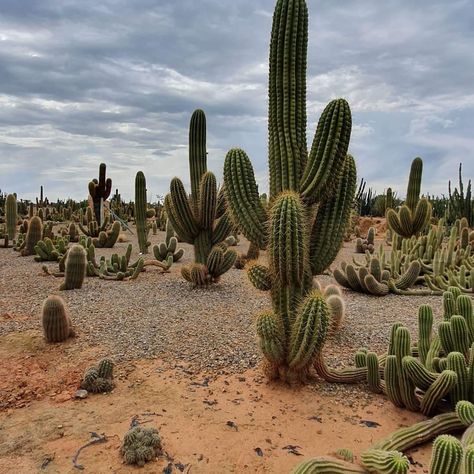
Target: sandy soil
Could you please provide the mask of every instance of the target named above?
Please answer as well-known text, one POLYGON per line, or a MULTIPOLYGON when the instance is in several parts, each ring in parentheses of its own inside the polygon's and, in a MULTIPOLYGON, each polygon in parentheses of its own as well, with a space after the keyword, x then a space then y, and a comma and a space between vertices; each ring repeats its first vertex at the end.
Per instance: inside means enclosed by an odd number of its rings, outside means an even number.
MULTIPOLYGON (((367 396, 364 388, 351 400, 342 400, 318 391, 320 381, 305 387, 291 387, 267 382, 258 368, 227 376, 209 376, 193 373, 184 365, 178 370, 170 370, 159 360, 128 362, 119 365, 116 370, 117 388, 109 395, 91 395, 85 400, 73 400, 80 375, 85 367, 95 360, 93 350, 78 354, 73 341, 60 345, 46 345, 38 330, 0 337, 0 395, 10 401, 10 406, 0 414, 0 473, 68 473, 79 472, 73 466, 72 459, 77 450, 91 439, 91 432, 107 435, 107 442, 87 447, 81 453, 78 461, 88 473, 133 473, 138 469, 124 465, 119 454, 120 441, 135 414, 147 427, 156 426, 161 434, 166 455, 143 468, 140 472, 160 473, 171 464, 174 472, 211 473, 288 473, 295 464, 308 457, 332 453, 339 448, 349 448, 357 456, 376 440, 401 426, 406 426, 421 419, 420 415, 397 409, 382 397, 367 396), (295 455, 288 446, 297 446, 295 455)), ((429 461, 429 448, 411 454, 416 464, 411 472, 423 472, 429 461)))

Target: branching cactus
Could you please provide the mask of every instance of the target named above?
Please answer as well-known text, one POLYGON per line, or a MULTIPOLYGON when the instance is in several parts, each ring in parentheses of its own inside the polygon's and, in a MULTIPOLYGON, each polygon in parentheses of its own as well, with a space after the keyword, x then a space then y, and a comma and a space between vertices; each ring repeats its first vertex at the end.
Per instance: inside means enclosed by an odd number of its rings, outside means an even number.
POLYGON ((94 179, 88 184, 89 193, 93 201, 95 218, 99 226, 101 225, 103 218, 103 204, 105 200, 107 200, 110 195, 112 187, 112 181, 110 178, 106 179, 106 165, 102 162, 99 167, 99 179, 94 179))
POLYGON ((312 288, 313 275, 323 272, 332 262, 341 246, 355 192, 356 172, 354 160, 347 152, 351 131, 351 113, 348 103, 343 99, 333 100, 324 110, 319 121, 311 150, 308 155, 306 137, 306 70, 308 13, 305 0, 278 0, 274 14, 270 52, 269 95, 269 149, 270 195, 268 208, 262 204, 251 163, 245 152, 239 149, 230 150, 225 160, 224 177, 227 204, 232 217, 246 237, 262 249, 268 248, 268 267, 255 263, 248 266, 249 279, 259 290, 271 290, 273 309, 257 317, 257 330, 262 350, 268 362, 266 367, 269 377, 287 380, 304 380, 306 375, 323 343, 330 323, 330 308, 321 292, 312 288))
POLYGON ((182 276, 196 286, 204 286, 218 281, 221 275, 228 271, 233 265, 237 256, 233 250, 229 250, 223 242, 232 231, 233 227, 225 211, 225 206, 220 205, 223 201, 218 195, 216 179, 213 173, 207 171, 206 132, 206 119, 203 110, 196 110, 191 117, 189 136, 189 156, 191 187, 191 197, 187 195, 182 182, 179 178, 175 178, 171 181, 170 192, 165 199, 165 207, 166 213, 180 241, 194 245, 195 264, 182 268, 182 276))
POLYGON ((153 246, 153 251, 155 258, 159 261, 165 261, 171 256, 174 263, 181 259, 184 254, 184 248, 177 248, 178 242, 175 236, 174 230, 168 218, 166 225, 166 230, 165 241, 153 246))
POLYGON ((406 201, 400 209, 398 213, 392 209, 387 210, 387 220, 390 227, 394 232, 403 237, 408 238, 412 236, 417 235, 426 227, 431 217, 431 203, 425 198, 420 199, 420 195, 423 163, 421 158, 415 158, 412 163, 410 173, 408 184, 406 201))

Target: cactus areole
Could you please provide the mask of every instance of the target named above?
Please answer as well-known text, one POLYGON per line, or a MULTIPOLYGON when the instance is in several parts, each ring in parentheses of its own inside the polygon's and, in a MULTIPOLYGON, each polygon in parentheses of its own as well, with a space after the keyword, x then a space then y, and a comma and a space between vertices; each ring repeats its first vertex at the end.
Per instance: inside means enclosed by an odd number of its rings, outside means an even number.
POLYGON ((259 266, 258 272, 249 268, 250 281, 259 282, 258 289, 270 289, 273 308, 257 318, 257 330, 261 347, 267 361, 267 372, 270 377, 303 380, 324 342, 330 312, 322 293, 312 290, 312 278, 330 265, 340 249, 355 192, 356 174, 354 159, 347 153, 351 131, 351 111, 345 99, 332 100, 325 108, 319 121, 311 149, 308 153, 306 137, 306 64, 308 33, 308 15, 306 2, 302 0, 278 0, 275 8, 270 46, 269 93, 269 159, 270 201, 268 210, 262 205, 251 162, 243 150, 234 148, 228 152, 225 163, 224 178, 228 210, 246 237, 263 249, 268 248, 268 267, 259 266))

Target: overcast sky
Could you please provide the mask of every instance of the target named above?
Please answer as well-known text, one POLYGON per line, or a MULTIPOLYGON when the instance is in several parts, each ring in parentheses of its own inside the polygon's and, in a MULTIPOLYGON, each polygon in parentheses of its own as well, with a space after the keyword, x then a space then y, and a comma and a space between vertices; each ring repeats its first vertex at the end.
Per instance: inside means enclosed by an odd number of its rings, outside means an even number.
MULTIPOLYGON (((187 142, 189 117, 195 108, 203 108, 207 113, 209 166, 221 180, 224 157, 229 147, 244 147, 253 161, 262 193, 267 189, 267 90, 268 46, 275 0, 0 0, 0 190, 18 193, 20 198, 35 198, 42 183, 49 198, 85 198, 88 181, 97 175, 99 162, 107 163, 108 175, 125 198, 133 196, 134 174, 141 169, 146 175, 149 195, 166 194, 171 177, 178 175, 188 182, 187 142)), ((472 0, 355 0, 349 1, 309 0, 308 95, 308 139, 310 145, 321 110, 330 99, 343 96, 350 101, 354 123, 350 150, 357 160, 359 177, 364 177, 378 192, 390 185, 404 196, 410 161, 419 154, 425 162, 423 192, 446 194, 448 178, 456 179, 458 163, 463 161, 465 181, 474 174, 474 11, 472 0)))

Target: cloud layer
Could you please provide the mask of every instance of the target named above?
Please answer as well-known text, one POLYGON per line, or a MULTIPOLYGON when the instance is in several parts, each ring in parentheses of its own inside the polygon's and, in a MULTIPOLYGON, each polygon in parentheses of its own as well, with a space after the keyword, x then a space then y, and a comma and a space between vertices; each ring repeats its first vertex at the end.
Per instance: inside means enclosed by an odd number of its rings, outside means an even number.
MULTIPOLYGON (((0 13, 0 189, 33 199, 42 183, 49 198, 85 198, 88 181, 97 174, 99 162, 107 162, 109 175, 125 198, 132 198, 134 175, 139 169, 145 172, 150 199, 166 193, 170 179, 177 174, 188 181, 187 130, 190 115, 195 108, 204 108, 208 119, 209 167, 220 176, 226 151, 235 145, 246 149, 253 160, 262 192, 267 189, 266 133, 268 45, 274 1, 268 0, 238 0, 234 2, 181 0, 104 0, 100 3, 90 0, 3 0, 0 13)), ((474 103, 473 10, 470 0, 445 0, 339 2, 319 0, 308 1, 310 16, 308 71, 308 136, 311 137, 321 110, 328 101, 341 95, 350 101, 354 122, 351 151, 357 159, 359 175, 380 192, 389 185, 403 195, 410 162, 415 155, 425 158, 424 191, 437 194, 446 193, 448 178, 456 179, 458 162, 463 162, 465 178, 474 176, 474 103)))

